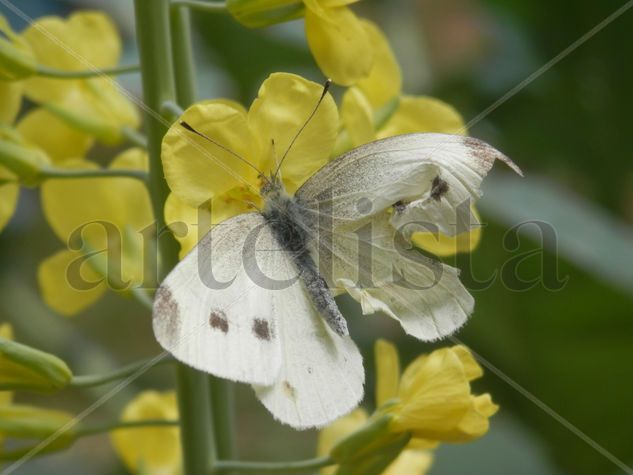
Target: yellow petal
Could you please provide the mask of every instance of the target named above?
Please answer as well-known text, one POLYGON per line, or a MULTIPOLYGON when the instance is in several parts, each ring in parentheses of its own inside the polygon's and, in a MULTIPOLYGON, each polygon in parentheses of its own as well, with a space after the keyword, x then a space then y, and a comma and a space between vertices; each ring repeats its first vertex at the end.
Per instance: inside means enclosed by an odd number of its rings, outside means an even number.
MULTIPOLYGON (((0 185, 0 231, 4 228, 15 212, 19 193, 19 186, 15 183, 5 183, 0 185)), ((10 172, 4 168, 0 166, 0 183, 4 180, 14 180, 15 176, 10 172)))
POLYGON ((211 205, 204 204, 196 208, 190 206, 181 200, 173 193, 169 195, 165 205, 165 218, 166 222, 181 245, 181 249, 179 255, 181 259, 192 250, 199 241, 203 237, 210 231, 212 227, 236 215, 254 210, 249 204, 252 200, 258 207, 262 206, 260 195, 254 195, 244 187, 238 187, 211 200, 211 205))
POLYGON ((382 475, 425 475, 430 468, 433 462, 433 452, 408 449, 402 452, 388 467, 383 473, 382 475))
POLYGON ((388 401, 397 397, 399 384, 400 372, 399 356, 396 347, 386 340, 378 339, 374 346, 376 365, 376 406, 380 407, 388 401))
POLYGON ((90 262, 84 260, 81 252, 67 251, 60 251, 41 262, 39 266, 37 275, 40 291, 46 304, 58 313, 65 316, 71 316, 76 314, 93 304, 102 296, 106 289, 106 285, 101 275, 95 271, 90 262), (84 262, 77 270, 77 264, 84 262))
POLYGON ((20 109, 22 99, 23 83, 18 81, 14 82, 4 81, 0 80, 0 124, 8 125, 12 124, 20 109))
POLYGON ((452 134, 466 134, 463 119, 453 107, 437 99, 421 96, 403 96, 400 100, 399 107, 390 119, 378 133, 378 139, 402 134, 418 132, 432 132, 452 134))
POLYGON ((373 53, 368 35, 358 17, 347 7, 324 8, 320 6, 318 0, 303 0, 306 5, 305 22, 306 36, 311 51, 318 65, 325 75, 338 84, 348 86, 369 75, 373 64, 373 53))
POLYGON ((43 101, 51 112, 57 115, 71 126, 97 138, 107 144, 118 144, 123 138, 121 130, 124 127, 137 128, 140 122, 139 114, 129 98, 129 93, 125 91, 113 80, 101 78, 91 78, 78 83, 76 87, 67 90, 63 96, 49 102, 43 101))
POLYGON ((357 2, 361 0, 318 0, 318 2, 322 7, 326 8, 330 8, 339 7, 347 5, 357 2))
POLYGON ((375 140, 376 136, 376 131, 374 125, 374 113, 371 105, 362 91, 356 87, 352 87, 346 91, 343 97, 341 108, 341 116, 345 129, 349 135, 353 148, 375 140))
POLYGON ((281 175, 289 193, 294 193, 299 186, 317 170, 327 162, 335 143, 338 129, 338 114, 335 102, 329 93, 325 95, 316 112, 302 130, 303 126, 310 117, 323 93, 323 86, 296 75, 284 73, 277 73, 271 75, 261 86, 257 99, 253 102, 248 115, 249 128, 256 139, 262 155, 259 165, 264 171, 275 169, 276 164, 283 156, 297 134, 301 131, 284 160, 281 170, 281 175))
MULTIPOLYGON (((437 256, 444 257, 454 255, 458 253, 468 253, 476 249, 481 240, 482 230, 481 226, 477 225, 470 230, 453 236, 449 236, 438 232, 419 232, 412 235, 411 240, 416 247, 423 249, 437 256)), ((479 215, 476 209, 473 206, 471 209, 478 222, 480 222, 479 215)))
POLYGON ((456 345, 451 348, 451 351, 458 357, 463 368, 467 379, 471 381, 483 376, 483 371, 481 367, 477 362, 473 355, 467 347, 463 345, 456 345))
MULTIPOLYGON (((317 452, 319 456, 326 456, 337 443, 353 432, 361 427, 365 423, 368 418, 366 411, 361 408, 355 410, 349 414, 338 419, 331 424, 320 431, 318 438, 317 452)), ((320 470, 322 475, 333 475, 336 471, 337 467, 327 467, 320 470)))
MULTIPOLYGON (((123 429, 113 431, 110 436, 114 449, 131 473, 146 473, 156 475, 176 475, 182 473, 181 462, 181 452, 178 427, 162 427, 123 429)), ((175 393, 171 392, 160 393, 156 391, 144 391, 127 404, 122 413, 121 420, 126 422, 148 420, 175 420, 179 417, 175 393)))
POLYGON ((369 76, 358 81, 356 86, 360 88, 366 96, 374 109, 380 108, 393 98, 400 95, 402 84, 402 79, 401 70, 387 39, 380 29, 372 22, 366 20, 362 20, 363 26, 369 38, 370 43, 374 53, 374 62, 369 76))
POLYGON ((443 348, 415 361, 405 372, 402 377, 399 396, 402 404, 395 410, 394 428, 399 431, 411 431, 415 437, 438 440, 442 440, 457 426, 471 406, 470 387, 460 360, 449 348, 443 348))
POLYGON ((487 433, 489 429, 489 418, 497 412, 500 407, 493 403, 490 396, 487 392, 486 394, 471 397, 471 405, 457 426, 448 434, 444 435, 444 440, 451 442, 468 442, 481 437, 487 433))
POLYGON ((214 196, 220 195, 237 186, 248 184, 258 191, 259 183, 256 172, 234 155, 234 153, 253 163, 253 157, 257 157, 257 151, 252 146, 246 115, 243 110, 221 101, 208 101, 191 106, 170 128, 164 138, 162 146, 162 160, 166 178, 173 193, 188 205, 195 208, 209 200, 214 196), (186 129, 179 123, 183 121, 221 146, 216 145, 186 129))
POLYGON ((59 162, 69 158, 82 158, 93 143, 93 139, 87 135, 82 133, 76 129, 70 127, 63 121, 45 109, 38 108, 31 111, 21 119, 17 126, 18 131, 26 142, 43 149, 54 162, 59 162))
POLYGON ((200 221, 211 223, 211 213, 207 206, 202 205, 198 208, 191 207, 181 200, 172 192, 166 200, 164 212, 165 216, 165 220, 167 224, 180 244, 181 248, 179 255, 181 259, 193 249, 201 238, 210 230, 210 225, 203 228, 199 228, 200 221))
MULTIPOLYGON (((86 238, 94 249, 105 248, 105 234, 107 226, 100 224, 90 224, 98 221, 113 224, 122 235, 127 225, 138 231, 152 223, 151 208, 148 194, 143 184, 138 180, 131 178, 109 178, 50 179, 43 184, 41 192, 43 209, 46 218, 61 241, 66 242, 70 235, 85 226, 86 238)), ((133 148, 120 154, 111 164, 111 168, 136 169, 145 169, 146 157, 140 149, 133 148)), ((98 168, 95 164, 85 161, 67 161, 64 166, 69 168, 92 169, 98 168)))
MULTIPOLYGON (((39 63, 62 70, 89 70, 93 68, 105 68, 115 66, 118 62, 121 51, 121 42, 117 31, 112 21, 104 14, 99 12, 86 11, 73 14, 66 20, 54 16, 40 18, 24 31, 22 36, 32 48, 39 63)), ((26 94, 35 101, 43 103, 60 101, 71 90, 79 87, 83 80, 56 79, 37 77, 26 79, 26 94)))

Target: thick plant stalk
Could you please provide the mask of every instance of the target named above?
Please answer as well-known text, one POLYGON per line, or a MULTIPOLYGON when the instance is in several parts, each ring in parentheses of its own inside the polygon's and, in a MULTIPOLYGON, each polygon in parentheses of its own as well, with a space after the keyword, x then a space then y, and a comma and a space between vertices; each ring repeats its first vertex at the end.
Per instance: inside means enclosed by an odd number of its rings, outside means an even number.
MULTIPOLYGON (((166 230, 163 209, 169 191, 163 172, 160 153, 162 139, 167 129, 166 120, 158 114, 164 102, 176 100, 173 64, 171 54, 172 48, 169 21, 169 0, 135 0, 136 26, 142 78, 150 169, 148 186, 159 236, 162 230, 166 230)), ((209 400, 209 391, 206 375, 180 364, 177 367, 177 387, 181 426, 181 440, 183 451, 183 474, 188 475, 198 475, 212 471, 215 458, 215 445, 211 420, 209 400)), ((178 246, 170 232, 158 239, 161 268, 158 273, 160 280, 178 262, 178 246)))
MULTIPOLYGON (((191 39, 191 21, 189 8, 185 7, 172 5, 171 18, 171 27, 176 86, 176 96, 178 105, 182 108, 186 108, 197 100, 194 60, 191 39)), ((231 382, 217 378, 213 376, 208 376, 209 384, 209 402, 216 443, 216 450, 218 459, 231 459, 236 457, 234 434, 233 405, 233 387, 231 382)))

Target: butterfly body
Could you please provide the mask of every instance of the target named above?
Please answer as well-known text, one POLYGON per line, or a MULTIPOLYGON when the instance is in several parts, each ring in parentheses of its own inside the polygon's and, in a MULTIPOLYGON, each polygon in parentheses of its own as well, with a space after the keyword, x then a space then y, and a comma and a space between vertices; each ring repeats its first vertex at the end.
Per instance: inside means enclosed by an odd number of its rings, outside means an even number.
POLYGON ((299 199, 288 194, 285 190, 281 181, 277 180, 273 177, 262 189, 262 193, 265 203, 262 215, 270 227, 280 247, 292 255, 297 274, 317 311, 321 314, 332 330, 342 336, 347 335, 348 331, 346 321, 339 310, 326 281, 320 273, 316 264, 310 253, 310 242, 315 236, 316 222, 315 215, 306 209, 299 199))

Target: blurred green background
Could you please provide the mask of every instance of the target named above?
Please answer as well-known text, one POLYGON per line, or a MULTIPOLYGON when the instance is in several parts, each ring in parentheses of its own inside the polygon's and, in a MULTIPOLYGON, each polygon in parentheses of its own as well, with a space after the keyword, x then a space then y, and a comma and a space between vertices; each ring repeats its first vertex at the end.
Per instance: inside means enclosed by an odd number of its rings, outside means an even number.
MULTIPOLYGON (((455 259, 478 303, 472 319, 456 336, 491 364, 484 378, 475 384, 478 391, 490 391, 502 407, 485 438, 467 445, 442 445, 431 475, 571 474, 594 475, 628 473, 613 460, 633 465, 633 162, 633 108, 633 11, 628 11, 470 128, 470 133, 497 146, 523 168, 527 178, 513 177, 499 165, 486 182, 480 210, 487 225, 482 243, 474 254, 455 259)), ((406 93, 434 95, 456 106, 467 123, 625 3, 621 1, 469 0, 365 0, 354 7, 359 14, 375 20, 386 31, 404 71, 406 93)), ((37 191, 22 192, 17 214, 0 237, 0 321, 11 321, 21 341, 61 355, 78 374, 106 370, 158 352, 147 311, 135 302, 111 295, 72 320, 57 316, 43 306, 35 279, 38 262, 61 247, 42 218, 37 191)), ((231 97, 249 104, 262 80, 273 71, 290 71, 323 82, 307 50, 301 21, 259 31, 247 31, 227 16, 196 14, 196 49, 200 97, 231 97)), ((311 457, 314 452, 315 432, 297 433, 275 423, 246 386, 237 388, 240 454, 245 458, 271 459, 311 457)), ((81 440, 69 452, 37 459, 18 470, 20 474, 124 474, 104 435, 81 440)), ((126 41, 125 65, 136 61, 131 0, 52 1, 22 0, 16 5, 31 17, 52 14, 65 15, 77 8, 104 8, 114 16, 126 41)), ((364 352, 368 374, 367 401, 373 400, 372 341, 381 335, 397 343, 407 361, 433 346, 405 337, 399 327, 383 317, 350 317, 352 333, 364 352)), ((90 417, 92 421, 111 419, 140 388, 170 388, 174 382, 168 367, 149 372, 90 417)), ((107 389, 84 392, 66 391, 51 398, 19 394, 19 401, 40 402, 79 413, 107 389)), ((140 84, 135 75, 123 77, 123 84, 138 95, 140 84)), ((19 32, 25 24, 0 7, 19 32)), ((355 304, 345 301, 347 314, 359 314, 355 304)), ((110 154, 97 148, 94 155, 106 161, 110 154)))

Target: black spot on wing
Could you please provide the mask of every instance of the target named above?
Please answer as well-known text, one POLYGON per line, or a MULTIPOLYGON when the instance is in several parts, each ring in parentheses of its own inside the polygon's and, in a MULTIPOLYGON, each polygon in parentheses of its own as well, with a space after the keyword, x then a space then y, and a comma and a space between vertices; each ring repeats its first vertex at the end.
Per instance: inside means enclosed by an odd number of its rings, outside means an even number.
POLYGON ((222 331, 220 332, 227 333, 229 330, 229 323, 226 317, 226 314, 221 310, 217 309, 210 312, 209 323, 212 329, 222 331))
POLYGON ((438 201, 449 191, 449 186, 447 182, 438 176, 433 179, 431 191, 430 195, 434 200, 438 201))
POLYGON ((268 321, 264 319, 254 318, 252 325, 252 330, 254 334, 258 339, 268 341, 272 340, 273 334, 268 321))

